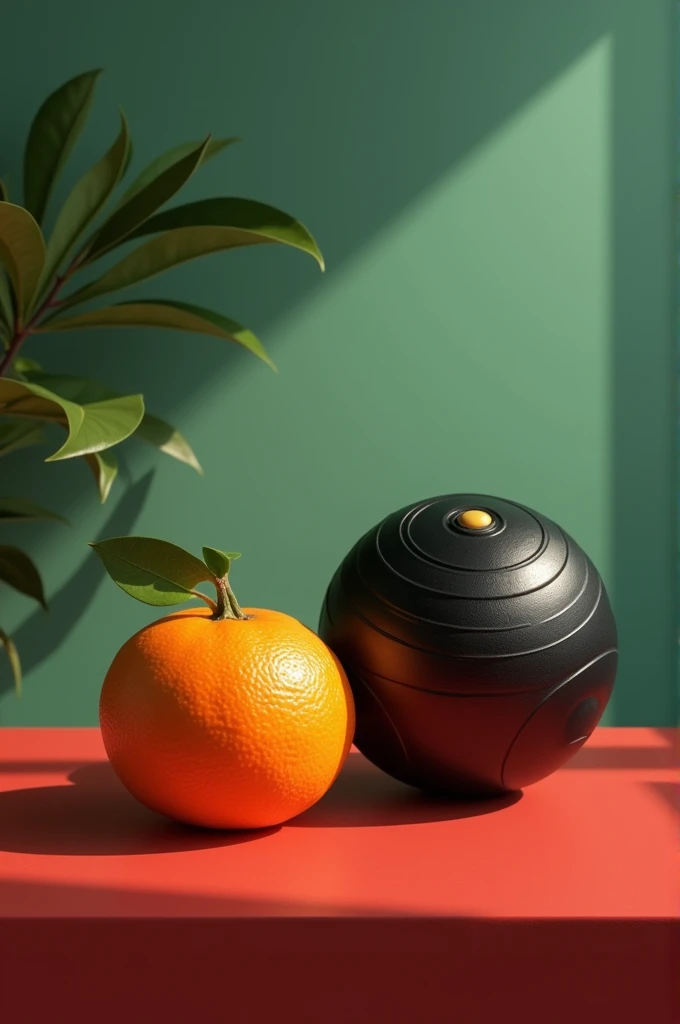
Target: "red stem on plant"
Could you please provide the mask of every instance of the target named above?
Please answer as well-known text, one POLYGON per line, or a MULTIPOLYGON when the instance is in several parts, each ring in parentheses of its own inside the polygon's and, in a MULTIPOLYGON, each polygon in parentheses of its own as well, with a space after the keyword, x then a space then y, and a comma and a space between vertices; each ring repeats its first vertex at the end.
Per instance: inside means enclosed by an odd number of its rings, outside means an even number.
POLYGON ((45 299, 40 305, 25 327, 19 329, 11 340, 8 348, 0 362, 0 377, 4 376, 27 337, 31 334, 40 319, 53 304, 56 297, 60 290, 77 267, 75 261, 62 276, 57 276, 53 285, 45 299))

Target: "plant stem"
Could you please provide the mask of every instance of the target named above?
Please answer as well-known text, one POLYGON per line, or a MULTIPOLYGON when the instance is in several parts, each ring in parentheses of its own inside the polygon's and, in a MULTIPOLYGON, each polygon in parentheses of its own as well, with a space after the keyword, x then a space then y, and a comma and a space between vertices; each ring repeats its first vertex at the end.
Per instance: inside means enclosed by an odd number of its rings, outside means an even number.
POLYGON ((204 601, 210 608, 214 615, 218 614, 217 613, 218 609, 216 602, 206 595, 197 590, 193 590, 191 593, 196 597, 204 601))
POLYGON ((217 610, 213 617, 215 620, 234 619, 244 620, 248 618, 241 608, 229 583, 228 574, 223 577, 216 580, 217 593, 218 597, 217 610))
POLYGON ((75 261, 62 276, 58 275, 46 297, 23 328, 19 317, 17 319, 17 328, 0 363, 0 376, 3 378, 27 337, 32 333, 41 318, 53 304, 56 297, 63 286, 68 280, 77 267, 75 261))

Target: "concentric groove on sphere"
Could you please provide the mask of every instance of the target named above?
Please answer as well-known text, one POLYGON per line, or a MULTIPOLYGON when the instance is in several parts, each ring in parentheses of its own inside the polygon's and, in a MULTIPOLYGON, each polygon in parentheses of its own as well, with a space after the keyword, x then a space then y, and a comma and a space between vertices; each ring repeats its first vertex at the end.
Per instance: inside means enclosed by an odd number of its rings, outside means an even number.
MULTIPOLYGON (((388 608, 397 616, 411 623, 425 623, 429 625, 445 627, 449 632, 472 633, 494 633, 511 632, 527 628, 533 628, 554 620, 574 606, 583 595, 590 579, 589 560, 584 558, 585 573, 583 581, 577 593, 567 604, 551 615, 528 622, 524 621, 512 624, 484 626, 460 625, 450 620, 439 620, 421 614, 417 615, 398 605, 382 592, 377 590, 366 578, 362 570, 359 558, 360 545, 356 545, 350 556, 341 566, 341 577, 352 569, 366 592, 372 595, 375 600, 388 608)), ((532 590, 528 589, 512 596, 488 596, 474 597, 475 601, 509 602, 532 593, 536 593, 554 584, 566 569, 572 549, 569 536, 560 531, 565 543, 565 558, 558 571, 546 582, 532 590)), ((376 551, 382 562, 389 570, 413 587, 428 591, 449 602, 467 603, 470 598, 457 594, 448 594, 420 584, 397 572, 385 559, 377 544, 376 538, 376 551)), ((369 623, 368 618, 360 612, 354 603, 347 597, 348 604, 369 623)))
MULTIPOLYGON (((420 550, 409 532, 409 528, 416 517, 428 508, 433 507, 442 498, 436 498, 428 502, 409 510, 401 519, 398 528, 398 533, 404 547, 421 561, 441 567, 452 573, 464 574, 493 572, 495 574, 516 571, 525 567, 540 558, 547 548, 550 538, 541 521, 524 507, 509 501, 505 502, 527 513, 537 525, 541 533, 541 541, 536 551, 526 558, 510 565, 491 569, 486 567, 478 568, 467 568, 463 566, 454 566, 441 559, 427 555, 420 550)), ((386 524, 384 520, 380 527, 386 524)), ((504 525, 503 530, 508 528, 504 525)))
MULTIPOLYGON (((444 651, 434 648, 427 648, 410 642, 387 631, 379 626, 366 616, 356 605, 349 596, 345 595, 344 600, 353 613, 371 629, 392 641, 413 650, 453 660, 461 659, 472 660, 498 660, 525 656, 553 648, 571 638, 584 628, 596 613, 602 597, 603 589, 602 581, 598 578, 598 591, 593 607, 576 628, 553 642, 533 648, 515 652, 486 654, 482 653, 467 654, 456 652, 444 651)), ((377 595, 384 604, 390 603, 381 595, 377 595)), ((473 632, 472 628, 466 627, 459 632, 473 632)), ((454 630, 457 628, 445 623, 447 630, 454 630)), ((411 620, 418 622, 428 621, 421 618, 411 620)), ((480 630, 491 634, 494 629, 480 630)))

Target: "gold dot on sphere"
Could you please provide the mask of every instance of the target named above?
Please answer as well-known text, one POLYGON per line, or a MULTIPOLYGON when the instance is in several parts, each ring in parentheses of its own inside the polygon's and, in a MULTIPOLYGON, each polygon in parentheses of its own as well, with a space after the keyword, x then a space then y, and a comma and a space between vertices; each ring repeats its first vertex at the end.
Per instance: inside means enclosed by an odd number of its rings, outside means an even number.
POLYGON ((477 509, 470 509, 459 514, 456 521, 459 525, 465 528, 474 530, 488 528, 493 522, 493 518, 488 512, 477 509))

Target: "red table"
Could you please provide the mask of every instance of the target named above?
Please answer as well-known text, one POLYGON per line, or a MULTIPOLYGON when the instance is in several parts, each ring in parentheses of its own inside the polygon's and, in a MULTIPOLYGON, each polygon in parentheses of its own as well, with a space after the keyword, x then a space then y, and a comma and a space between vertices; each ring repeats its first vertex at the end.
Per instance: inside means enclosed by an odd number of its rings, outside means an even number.
POLYGON ((3 729, 0 736, 0 1020, 11 1022, 205 1021, 346 1024, 418 1022, 582 1024, 678 1024, 680 1013, 675 977, 680 971, 676 938, 678 903, 673 812, 677 778, 672 730, 600 728, 567 767, 517 797, 465 804, 428 799, 383 775, 353 750, 336 785, 318 805, 281 828, 247 833, 217 833, 180 826, 144 810, 116 782, 95 729, 3 729))

